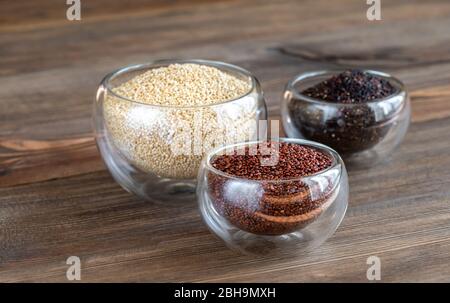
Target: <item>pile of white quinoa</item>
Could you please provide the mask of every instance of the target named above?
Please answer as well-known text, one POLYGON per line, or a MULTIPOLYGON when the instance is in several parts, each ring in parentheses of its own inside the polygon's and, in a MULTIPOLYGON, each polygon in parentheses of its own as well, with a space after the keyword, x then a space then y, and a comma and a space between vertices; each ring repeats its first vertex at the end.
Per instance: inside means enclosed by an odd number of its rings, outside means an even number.
POLYGON ((254 93, 248 94, 252 86, 250 79, 242 80, 214 67, 198 64, 186 63, 151 69, 112 89, 114 93, 122 98, 109 94, 105 100, 104 111, 106 126, 112 142, 130 162, 143 171, 167 178, 188 179, 195 178, 203 155, 215 146, 253 139, 256 137, 257 97, 254 93), (181 144, 183 149, 177 148, 181 144))

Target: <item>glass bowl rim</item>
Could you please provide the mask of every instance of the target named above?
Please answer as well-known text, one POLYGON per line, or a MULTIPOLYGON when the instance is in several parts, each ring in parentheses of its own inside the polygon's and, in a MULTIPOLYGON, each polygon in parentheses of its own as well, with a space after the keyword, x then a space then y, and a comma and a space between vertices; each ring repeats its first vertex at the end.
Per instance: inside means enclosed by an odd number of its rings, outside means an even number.
POLYGON ((353 107, 354 106, 374 105, 379 104, 397 97, 403 97, 402 103, 404 103, 407 98, 406 97, 407 91, 404 83, 397 78, 385 72, 369 69, 357 69, 360 71, 373 75, 383 77, 396 87, 398 91, 390 95, 383 98, 380 98, 361 103, 354 103, 332 102, 311 97, 305 95, 295 88, 295 85, 300 82, 328 74, 331 76, 350 69, 339 68, 334 69, 318 70, 308 71, 298 74, 288 81, 284 93, 289 92, 293 94, 297 98, 308 102, 331 106, 353 107))
POLYGON ((253 179, 232 175, 222 171, 213 167, 211 163, 212 158, 219 152, 225 149, 262 143, 263 142, 268 142, 269 140, 259 140, 242 142, 218 147, 208 152, 204 159, 206 169, 217 175, 231 179, 251 182, 260 183, 280 183, 296 181, 304 181, 306 182, 315 177, 320 176, 333 169, 339 166, 339 177, 336 183, 339 183, 342 176, 342 173, 345 168, 345 164, 339 154, 335 150, 328 146, 314 141, 296 138, 289 138, 281 137, 270 140, 273 142, 284 142, 310 146, 323 152, 324 151, 331 156, 333 161, 330 166, 316 173, 310 175, 292 178, 276 179, 253 179))
POLYGON ((102 80, 100 85, 106 88, 106 91, 115 97, 125 101, 145 106, 157 108, 188 109, 207 108, 227 104, 244 98, 252 93, 258 85, 258 81, 252 73, 245 69, 239 66, 220 61, 197 59, 163 59, 137 64, 133 64, 122 67, 106 75, 102 80), (245 93, 235 98, 225 100, 220 102, 203 105, 189 105, 185 106, 169 105, 151 104, 138 100, 131 99, 120 95, 114 92, 111 86, 111 81, 118 76, 137 70, 148 70, 154 68, 166 66, 173 64, 185 64, 187 63, 198 64, 218 68, 218 69, 225 68, 245 76, 249 78, 251 83, 249 90, 245 93))

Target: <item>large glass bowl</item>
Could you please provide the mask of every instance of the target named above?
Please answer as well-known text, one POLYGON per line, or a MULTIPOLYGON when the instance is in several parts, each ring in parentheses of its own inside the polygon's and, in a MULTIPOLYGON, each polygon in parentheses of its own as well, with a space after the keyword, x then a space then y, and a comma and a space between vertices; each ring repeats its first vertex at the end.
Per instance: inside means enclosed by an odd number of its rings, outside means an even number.
POLYGON ((216 149, 210 152, 202 162, 199 173, 197 193, 199 205, 203 219, 211 231, 221 239, 232 249, 248 254, 270 254, 278 252, 290 252, 297 253, 317 247, 333 234, 343 219, 348 203, 348 180, 345 165, 337 153, 330 148, 321 144, 301 139, 288 139, 280 138, 280 142, 288 142, 317 149, 330 156, 332 160, 332 166, 313 175, 291 179, 267 180, 254 180, 227 174, 215 168, 212 164, 215 158, 226 152, 237 152, 246 146, 253 147, 263 141, 240 143, 216 149))
POLYGON ((106 76, 99 86, 94 107, 94 126, 96 141, 105 164, 116 181, 127 190, 147 200, 162 203, 195 200, 196 178, 202 157, 213 148, 235 142, 255 140, 258 134, 257 123, 260 119, 266 119, 266 106, 258 81, 251 73, 239 67, 225 63, 205 60, 165 60, 149 63, 124 67, 106 76), (132 100, 119 95, 114 91, 118 86, 136 76, 151 69, 177 64, 189 63, 212 66, 249 83, 249 91, 235 99, 204 106, 173 106, 151 105, 138 100, 132 100))
POLYGON ((408 129, 411 114, 409 96, 402 82, 388 74, 376 71, 366 70, 364 72, 383 78, 396 88, 396 92, 392 95, 382 99, 373 100, 366 103, 350 104, 335 102, 330 102, 312 98, 303 94, 302 91, 332 77, 344 71, 342 70, 334 70, 330 71, 322 71, 306 72, 295 77, 287 84, 281 108, 283 125, 288 137, 305 139, 319 142, 334 148, 344 159, 347 165, 368 167, 373 165, 382 159, 386 159, 402 141, 408 129))

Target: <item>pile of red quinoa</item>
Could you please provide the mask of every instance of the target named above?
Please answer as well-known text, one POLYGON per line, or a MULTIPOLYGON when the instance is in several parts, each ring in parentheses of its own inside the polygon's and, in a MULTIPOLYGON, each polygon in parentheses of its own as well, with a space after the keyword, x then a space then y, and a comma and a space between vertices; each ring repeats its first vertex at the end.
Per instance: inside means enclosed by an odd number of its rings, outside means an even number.
POLYGON ((234 176, 255 180, 283 180, 296 178, 311 175, 321 171, 332 165, 332 158, 328 155, 312 147, 289 143, 279 142, 270 142, 267 147, 273 153, 277 153, 278 159, 276 165, 271 165, 265 166, 261 165, 263 159, 271 157, 267 153, 264 148, 257 148, 256 155, 250 155, 250 149, 247 145, 243 154, 236 153, 232 155, 223 155, 215 158, 212 162, 212 166, 221 171, 234 176))
POLYGON ((321 214, 334 186, 330 181, 325 188, 316 184, 306 184, 299 178, 316 174, 327 169, 333 165, 333 159, 331 155, 309 146, 282 142, 278 143, 272 142, 269 147, 273 152, 277 152, 278 160, 275 165, 267 166, 260 164, 269 157, 264 149, 258 149, 255 155, 250 154, 251 150, 246 146, 244 152, 240 151, 230 155, 223 155, 217 156, 211 160, 211 164, 214 168, 239 179, 231 178, 212 173, 208 174, 208 182, 213 203, 216 210, 232 224, 243 230, 256 234, 273 235, 278 235, 292 232, 302 228, 310 223, 321 214), (233 194, 229 192, 230 184, 233 184, 233 194))

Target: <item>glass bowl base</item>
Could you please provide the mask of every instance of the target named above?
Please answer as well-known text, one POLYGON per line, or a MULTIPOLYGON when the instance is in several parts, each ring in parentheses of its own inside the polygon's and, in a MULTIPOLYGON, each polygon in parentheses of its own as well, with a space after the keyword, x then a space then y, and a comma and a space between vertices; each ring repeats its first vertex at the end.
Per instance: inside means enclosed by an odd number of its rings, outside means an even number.
MULTIPOLYGON (((321 215, 326 216, 341 216, 335 221, 335 225, 329 230, 329 232, 318 237, 314 227, 312 229, 306 228, 290 233, 275 236, 254 234, 240 229, 231 224, 226 220, 213 208, 212 202, 206 193, 200 197, 200 209, 203 219, 210 230, 218 237, 231 249, 240 253, 248 255, 261 256, 276 255, 280 254, 287 255, 306 253, 320 246, 327 238, 333 234, 342 220, 346 211, 346 204, 336 212, 335 206, 330 207, 321 215)), ((310 225, 317 225, 321 222, 314 222, 310 225)))
POLYGON ((173 179, 160 177, 155 174, 143 172, 132 165, 119 154, 109 153, 105 145, 111 144, 108 139, 97 140, 98 147, 102 155, 104 162, 115 181, 121 185, 127 191, 138 196, 144 200, 159 204, 170 205, 180 205, 180 203, 194 203, 196 200, 195 190, 196 190, 196 179, 173 179))

